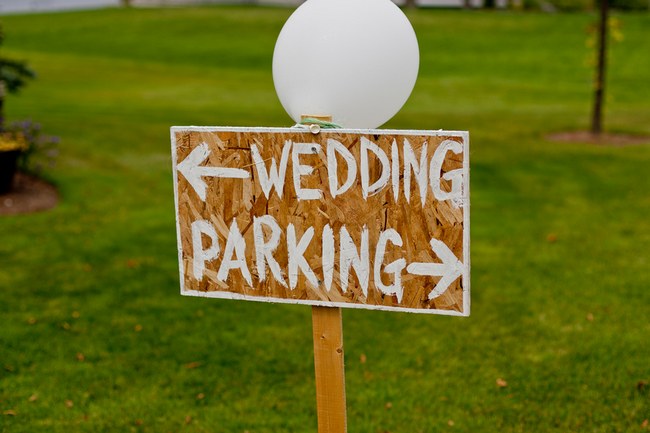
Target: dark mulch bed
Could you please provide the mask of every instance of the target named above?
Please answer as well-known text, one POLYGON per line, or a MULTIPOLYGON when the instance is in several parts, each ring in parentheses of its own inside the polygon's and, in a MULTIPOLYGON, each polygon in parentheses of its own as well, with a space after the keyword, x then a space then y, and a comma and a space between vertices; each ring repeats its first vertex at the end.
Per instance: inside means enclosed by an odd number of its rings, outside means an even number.
POLYGON ((650 136, 643 136, 626 134, 608 133, 594 134, 588 131, 576 131, 572 132, 565 132, 552 134, 547 137, 550 141, 593 144, 605 146, 616 146, 616 147, 637 145, 650 144, 650 136))
POLYGON ((14 179, 13 189, 10 192, 0 195, 0 215, 10 215, 30 213, 47 210, 53 208, 58 203, 59 199, 58 192, 54 186, 37 177, 18 172, 14 179))

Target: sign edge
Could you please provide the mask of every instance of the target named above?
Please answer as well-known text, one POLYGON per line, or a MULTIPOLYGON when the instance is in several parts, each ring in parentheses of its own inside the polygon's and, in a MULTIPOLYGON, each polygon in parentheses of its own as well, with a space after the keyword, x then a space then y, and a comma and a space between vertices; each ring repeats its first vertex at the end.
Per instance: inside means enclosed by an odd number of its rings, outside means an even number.
POLYGON ((176 150, 177 146, 176 137, 177 127, 171 127, 170 130, 172 163, 172 171, 174 194, 176 227, 177 239, 177 248, 179 267, 180 293, 183 294, 184 292, 185 281, 184 280, 185 276, 184 267, 182 259, 182 249, 181 232, 179 214, 178 180, 177 161, 177 154, 176 150))

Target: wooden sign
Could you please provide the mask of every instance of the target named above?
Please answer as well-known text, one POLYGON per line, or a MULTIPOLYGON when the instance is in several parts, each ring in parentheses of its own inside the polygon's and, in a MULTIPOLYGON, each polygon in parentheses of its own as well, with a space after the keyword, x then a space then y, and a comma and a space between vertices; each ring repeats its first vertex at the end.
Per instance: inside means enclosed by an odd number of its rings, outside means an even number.
POLYGON ((467 132, 274 128, 172 127, 171 131, 181 288, 184 295, 261 301, 469 316, 469 153, 467 132))

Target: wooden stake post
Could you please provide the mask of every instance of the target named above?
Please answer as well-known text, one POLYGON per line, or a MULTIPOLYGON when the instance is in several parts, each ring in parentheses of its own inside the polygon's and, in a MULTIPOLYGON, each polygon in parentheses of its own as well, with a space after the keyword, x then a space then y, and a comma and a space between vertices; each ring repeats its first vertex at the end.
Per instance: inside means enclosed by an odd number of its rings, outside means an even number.
POLYGON ((342 323, 342 308, 332 307, 313 306, 312 310, 314 353, 317 402, 318 428, 318 433, 343 433, 347 432, 344 362, 342 323))
MULTIPOLYGON (((314 356, 317 402, 318 433, 347 433, 347 428, 344 359, 342 321, 342 310, 338 307, 332 307, 312 306, 312 313, 314 356)), ((310 115, 303 115, 301 119, 311 118, 331 122, 332 116, 310 115)))

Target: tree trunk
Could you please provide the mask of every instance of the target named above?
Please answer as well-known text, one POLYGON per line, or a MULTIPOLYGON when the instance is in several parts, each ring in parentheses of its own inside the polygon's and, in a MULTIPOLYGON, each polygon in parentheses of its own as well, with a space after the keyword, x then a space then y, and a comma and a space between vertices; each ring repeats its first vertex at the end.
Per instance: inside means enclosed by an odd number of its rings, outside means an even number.
POLYGON ((4 81, 0 80, 0 132, 4 131, 5 129, 4 105, 6 93, 6 87, 4 81))
POLYGON ((607 29, 609 10, 608 0, 600 0, 600 19, 598 31, 598 48, 597 66, 594 87, 594 100, 592 116, 591 131, 594 134, 600 134, 602 131, 603 115, 603 104, 605 85, 606 66, 607 54, 607 29))

